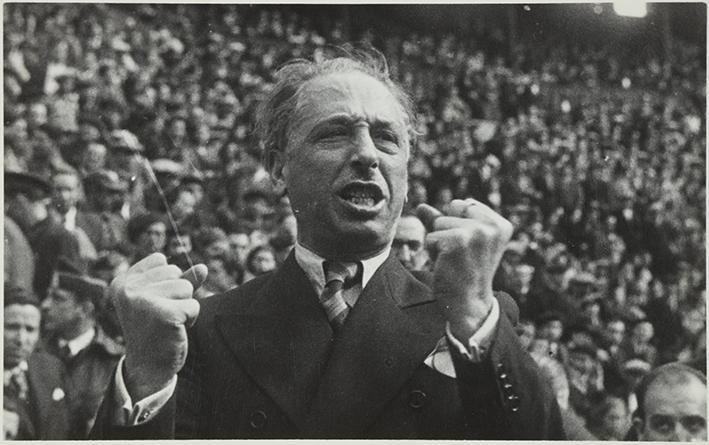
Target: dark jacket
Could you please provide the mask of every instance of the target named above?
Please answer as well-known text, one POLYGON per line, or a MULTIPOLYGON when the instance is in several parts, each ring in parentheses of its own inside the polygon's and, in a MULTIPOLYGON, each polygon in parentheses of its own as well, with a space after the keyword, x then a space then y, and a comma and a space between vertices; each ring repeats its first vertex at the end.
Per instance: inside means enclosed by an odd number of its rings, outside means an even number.
POLYGON ((378 269, 362 293, 336 338, 309 282, 291 254, 280 269, 273 274, 261 276, 230 292, 204 300, 196 326, 191 329, 187 362, 179 374, 177 392, 151 421, 135 427, 111 427, 112 388, 108 393, 91 436, 98 438, 337 438, 369 439, 374 438, 426 439, 441 438, 493 438, 564 439, 558 404, 530 356, 522 349, 507 316, 501 315, 494 343, 484 363, 473 364, 453 354, 458 379, 448 377, 426 366, 423 362, 445 333, 445 323, 430 289, 415 278, 392 256, 378 269))
MULTIPOLYGON (((71 439, 85 439, 88 435, 105 392, 113 376, 113 372, 117 363, 124 352, 123 346, 117 343, 105 334, 99 327, 91 344, 79 352, 76 356, 70 358, 62 357, 66 371, 66 387, 72 420, 71 439)), ((47 345, 47 351, 62 358, 55 338, 47 345)))
POLYGON ((17 439, 34 440, 69 440, 70 416, 64 384, 63 365, 58 359, 44 352, 35 352, 29 357, 27 374, 28 388, 28 395, 26 400, 22 401, 14 398, 8 394, 4 394, 3 409, 18 413, 19 419, 19 427, 17 439))

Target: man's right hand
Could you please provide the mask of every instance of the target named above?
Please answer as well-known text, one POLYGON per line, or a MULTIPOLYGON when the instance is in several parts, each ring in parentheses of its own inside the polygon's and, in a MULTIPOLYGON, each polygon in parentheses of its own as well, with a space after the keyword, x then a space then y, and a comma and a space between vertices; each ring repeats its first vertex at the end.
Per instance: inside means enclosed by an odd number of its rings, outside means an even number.
POLYGON ((109 288, 109 295, 113 300, 122 329, 126 347, 126 356, 124 364, 124 379, 132 400, 137 401, 164 388, 183 366, 186 359, 188 346, 186 328, 194 323, 199 313, 199 303, 193 297, 194 290, 200 286, 207 276, 207 267, 200 263, 183 273, 178 266, 168 264, 165 255, 155 252, 138 262, 113 280, 109 288))

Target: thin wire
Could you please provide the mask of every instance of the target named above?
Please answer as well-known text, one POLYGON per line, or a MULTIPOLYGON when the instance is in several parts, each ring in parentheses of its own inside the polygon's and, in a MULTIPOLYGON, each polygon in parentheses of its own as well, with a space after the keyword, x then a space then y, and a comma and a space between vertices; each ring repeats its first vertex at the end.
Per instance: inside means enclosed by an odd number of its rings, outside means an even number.
POLYGON ((150 178, 154 184, 161 198, 163 204, 166 210, 166 213, 171 226, 183 251, 191 268, 195 266, 188 252, 187 251, 181 235, 171 211, 166 197, 158 181, 155 173, 147 158, 142 157, 136 153, 133 155, 137 158, 142 159, 147 171, 149 172, 150 178))

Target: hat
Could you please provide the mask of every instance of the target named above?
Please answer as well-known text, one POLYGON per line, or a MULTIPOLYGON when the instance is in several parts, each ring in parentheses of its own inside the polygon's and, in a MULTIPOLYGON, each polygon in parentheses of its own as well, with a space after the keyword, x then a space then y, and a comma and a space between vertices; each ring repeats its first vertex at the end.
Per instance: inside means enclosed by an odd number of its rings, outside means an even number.
POLYGON ((179 163, 170 159, 160 158, 161 159, 156 159, 151 162, 151 167, 155 174, 168 174, 178 176, 182 176, 184 171, 184 167, 179 163))
POLYGON ((552 310, 548 310, 550 311, 545 311, 538 316, 536 320, 536 325, 542 325, 551 321, 559 321, 563 323, 565 322, 565 318, 560 312, 552 310))
POLYGON ((131 46, 126 42, 120 38, 118 37, 117 37, 112 40, 111 45, 112 49, 116 51, 127 52, 131 50, 131 46))
POLYGON ((33 201, 37 201, 50 196, 51 192, 51 187, 49 183, 43 179, 32 174, 6 170, 4 173, 4 192, 6 196, 11 196, 17 194, 23 194, 33 201))
POLYGON ((622 369, 627 372, 645 374, 651 371, 651 365, 647 362, 638 358, 634 358, 627 361, 622 365, 622 369))
POLYGON ((520 256, 523 256, 526 250, 526 249, 523 243, 519 241, 510 241, 507 245, 505 251, 505 253, 510 252, 514 253, 520 256))
POLYGON ((86 276, 79 275, 62 272, 57 272, 54 276, 50 288, 56 288, 73 293, 79 300, 90 300, 95 304, 99 303, 103 298, 107 287, 103 281, 86 276))
POLYGON ((36 296, 32 291, 23 288, 15 286, 9 283, 5 283, 4 288, 4 294, 3 298, 4 302, 4 307, 17 304, 18 305, 31 305, 39 307, 40 303, 36 296))
POLYGON ((143 152, 144 148, 135 135, 127 130, 113 130, 110 134, 108 139, 109 145, 113 148, 135 153, 139 153, 143 152))
POLYGON ((570 279, 570 283, 584 284, 589 285, 596 285, 596 280, 595 276, 590 273, 586 272, 580 272, 573 275, 570 279))
POLYGON ((589 343, 582 343, 578 344, 574 344, 570 345, 568 351, 571 353, 578 353, 585 354, 593 358, 597 358, 597 348, 593 345, 589 343))
POLYGON ((152 225, 158 222, 164 222, 162 215, 154 212, 147 212, 149 213, 144 213, 133 216, 128 222, 127 227, 127 232, 128 238, 131 243, 136 243, 140 235, 152 225))
POLYGON ((197 183, 198 184, 204 184, 204 179, 202 173, 196 170, 192 170, 190 173, 186 173, 181 179, 181 185, 197 183))
POLYGON ((86 189, 99 188, 105 191, 124 192, 127 190, 127 185, 119 176, 115 171, 109 170, 100 170, 90 174, 84 179, 84 185, 86 189))

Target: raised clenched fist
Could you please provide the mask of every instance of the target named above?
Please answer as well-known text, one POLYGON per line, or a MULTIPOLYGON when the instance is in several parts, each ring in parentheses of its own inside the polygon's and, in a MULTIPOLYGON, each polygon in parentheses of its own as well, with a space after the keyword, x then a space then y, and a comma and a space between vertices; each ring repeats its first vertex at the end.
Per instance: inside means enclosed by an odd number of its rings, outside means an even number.
POLYGON ((126 354, 124 376, 127 388, 133 400, 138 400, 165 387, 184 364, 187 353, 187 338, 186 327, 194 322, 199 313, 199 304, 193 297, 193 292, 203 282, 207 275, 207 267, 201 264, 195 266, 183 273, 178 266, 168 264, 165 256, 159 253, 154 253, 135 264, 127 271, 114 279, 108 289, 114 304, 121 325, 126 346, 126 354))
POLYGON ((430 231, 426 238, 426 244, 437 256, 434 269, 433 291, 450 325, 452 334, 458 339, 467 339, 480 327, 491 309, 493 296, 492 287, 493 278, 507 244, 513 232, 513 227, 511 223, 487 206, 473 199, 451 201, 447 216, 424 203, 417 208, 417 214, 430 231))

